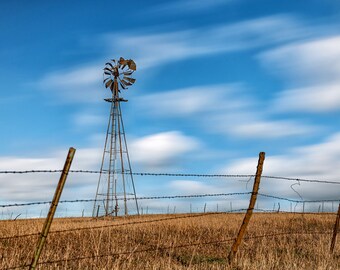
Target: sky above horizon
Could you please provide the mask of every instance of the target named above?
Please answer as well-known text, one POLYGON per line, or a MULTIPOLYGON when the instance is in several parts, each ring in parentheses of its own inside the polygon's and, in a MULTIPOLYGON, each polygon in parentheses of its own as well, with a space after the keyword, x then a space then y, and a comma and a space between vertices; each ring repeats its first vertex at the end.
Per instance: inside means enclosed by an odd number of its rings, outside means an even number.
MULTIPOLYGON (((69 147, 74 146, 77 150, 72 169, 99 170, 109 112, 108 104, 102 100, 111 94, 102 84, 102 70, 107 60, 121 57, 133 59, 137 63, 136 83, 122 94, 130 102, 121 104, 133 170, 139 172, 254 174, 259 152, 267 152, 263 174, 340 181, 340 121, 338 115, 340 108, 340 4, 336 1, 310 1, 228 0, 136 1, 123 2, 101 1, 95 4, 91 1, 0 1, 0 121, 1 125, 0 170, 61 169, 69 147)), ((137 195, 190 194, 246 191, 244 182, 204 181, 200 179, 167 178, 151 179, 141 177, 136 180, 137 195)), ((0 203, 23 201, 47 200, 52 197, 58 176, 34 175, 0 175, 0 203)), ((94 198, 98 177, 94 175, 72 175, 68 181, 62 199, 94 198)), ((304 199, 334 199, 340 197, 340 193, 334 186, 301 184, 294 187, 304 199)), ((261 186, 263 192, 300 199, 288 183, 266 181, 261 186)))

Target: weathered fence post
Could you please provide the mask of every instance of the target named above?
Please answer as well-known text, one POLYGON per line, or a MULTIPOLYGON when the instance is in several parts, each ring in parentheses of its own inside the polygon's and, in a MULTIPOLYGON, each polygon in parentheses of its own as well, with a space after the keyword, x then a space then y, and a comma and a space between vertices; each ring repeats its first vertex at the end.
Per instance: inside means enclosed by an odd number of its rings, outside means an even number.
POLYGON ((71 147, 69 150, 61 176, 52 201, 50 207, 48 214, 48 215, 43 226, 42 232, 41 232, 35 252, 31 263, 29 269, 35 269, 42 251, 51 225, 54 217, 55 212, 57 208, 60 197, 70 168, 76 149, 75 149, 71 147))
POLYGON ((337 233, 339 228, 340 218, 340 204, 339 204, 336 220, 334 227, 332 240, 330 249, 331 255, 334 251, 336 241, 337 233))
POLYGON ((253 189, 248 209, 245 216, 236 239, 232 247, 228 257, 229 261, 229 263, 231 263, 234 257, 237 252, 239 246, 246 231, 249 222, 252 215, 253 211, 256 201, 260 183, 261 175, 262 175, 263 165, 265 157, 265 153, 264 152, 260 152, 258 162, 256 174, 254 182, 253 189))

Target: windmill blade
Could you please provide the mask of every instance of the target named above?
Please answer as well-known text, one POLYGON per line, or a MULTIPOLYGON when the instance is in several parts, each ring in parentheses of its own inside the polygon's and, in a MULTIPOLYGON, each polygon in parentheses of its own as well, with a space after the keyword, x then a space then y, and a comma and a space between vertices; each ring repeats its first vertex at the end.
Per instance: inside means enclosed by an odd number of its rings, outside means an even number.
POLYGON ((108 77, 104 79, 103 82, 104 83, 108 80, 112 78, 110 77, 108 77))
POLYGON ((104 70, 105 73, 105 71, 110 72, 111 75, 112 71, 112 70, 106 67, 102 70, 104 70))
POLYGON ((119 81, 125 86, 127 86, 126 82, 120 78, 119 77, 119 81))
POLYGON ((108 65, 113 69, 114 68, 112 64, 109 62, 108 62, 104 65, 108 65))
POLYGON ((109 75, 111 75, 111 72, 105 71, 104 70, 104 74, 109 75))
POLYGON ((130 86, 133 84, 124 80, 120 80, 122 81, 123 84, 124 82, 124 85, 129 86, 130 86))
POLYGON ((126 88, 127 87, 123 85, 121 81, 119 83, 121 87, 125 90, 126 88))
POLYGON ((108 80, 105 84, 106 89, 107 88, 112 85, 112 79, 108 80))
POLYGON ((127 71, 123 72, 123 75, 132 75, 133 73, 133 71, 127 71))
POLYGON ((136 79, 124 76, 123 79, 126 81, 128 81, 133 84, 136 80, 136 79))

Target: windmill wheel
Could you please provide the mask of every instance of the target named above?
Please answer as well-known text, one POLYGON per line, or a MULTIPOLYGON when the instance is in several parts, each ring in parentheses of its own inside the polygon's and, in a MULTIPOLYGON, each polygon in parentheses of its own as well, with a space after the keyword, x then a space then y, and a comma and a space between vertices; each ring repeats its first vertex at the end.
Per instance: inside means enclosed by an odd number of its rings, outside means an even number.
POLYGON ((134 83, 136 79, 132 78, 131 77, 132 73, 136 70, 136 65, 134 61, 130 59, 125 59, 121 57, 118 61, 113 59, 105 64, 104 73, 104 77, 103 84, 104 82, 106 88, 110 88, 113 93, 114 89, 114 85, 115 85, 114 81, 117 80, 122 89, 126 89, 134 83))

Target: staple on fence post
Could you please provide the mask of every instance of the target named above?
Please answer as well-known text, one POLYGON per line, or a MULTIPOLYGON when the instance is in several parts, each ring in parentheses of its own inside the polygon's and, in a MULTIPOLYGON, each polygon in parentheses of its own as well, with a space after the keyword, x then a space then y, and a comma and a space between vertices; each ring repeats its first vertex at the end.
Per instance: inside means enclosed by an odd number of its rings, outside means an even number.
POLYGON ((229 263, 231 263, 232 262, 234 257, 237 252, 239 246, 246 231, 249 222, 253 212, 256 201, 260 183, 261 175, 262 175, 263 165, 265 157, 265 153, 264 152, 260 152, 258 162, 256 174, 254 182, 253 189, 251 197, 247 211, 242 224, 240 228, 239 232, 235 241, 231 248, 228 258, 229 263))
POLYGON ((331 255, 334 251, 336 241, 337 233, 339 228, 340 214, 340 204, 339 204, 336 220, 334 227, 332 240, 330 249, 331 255))
POLYGON ((69 170, 76 150, 72 146, 69 150, 64 166, 63 170, 58 183, 50 208, 41 233, 38 242, 38 244, 31 263, 29 269, 35 269, 39 259, 42 250, 49 232, 49 230, 53 220, 55 212, 57 208, 60 197, 62 193, 63 188, 66 181, 69 170))

